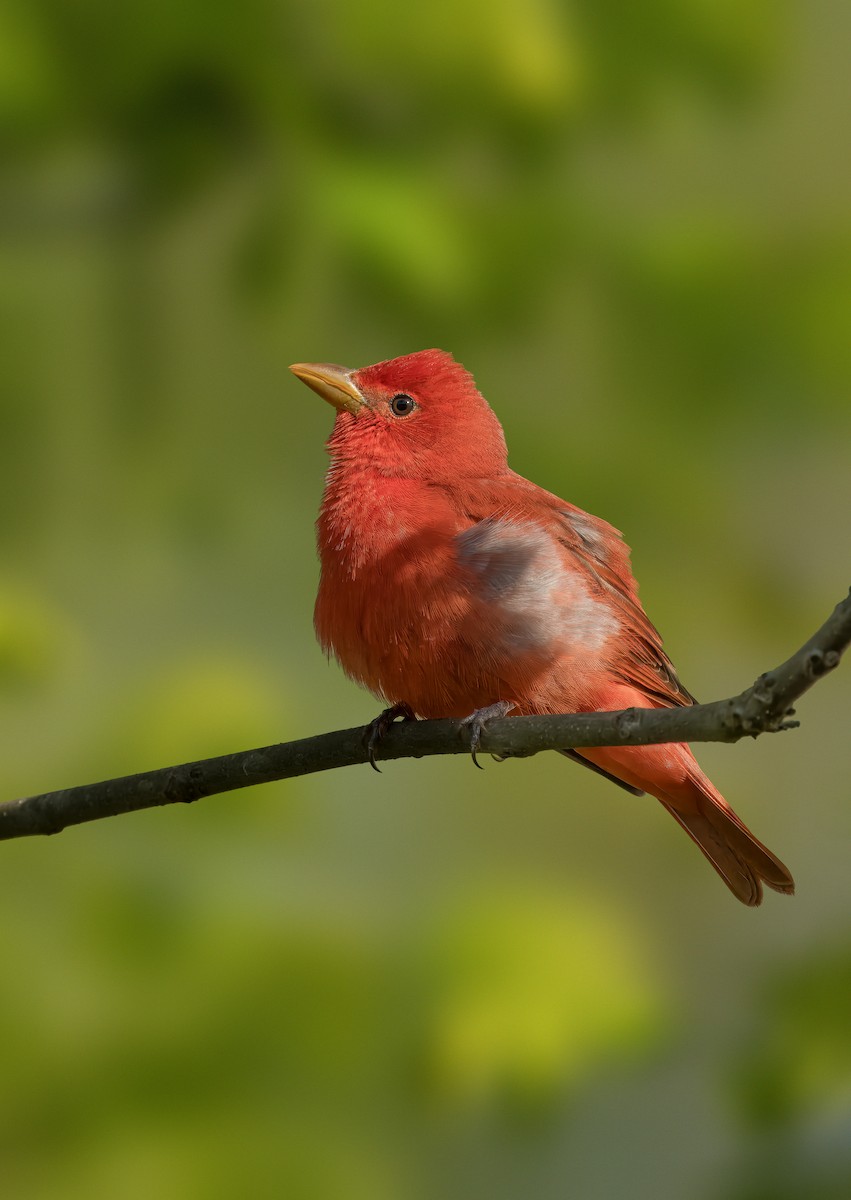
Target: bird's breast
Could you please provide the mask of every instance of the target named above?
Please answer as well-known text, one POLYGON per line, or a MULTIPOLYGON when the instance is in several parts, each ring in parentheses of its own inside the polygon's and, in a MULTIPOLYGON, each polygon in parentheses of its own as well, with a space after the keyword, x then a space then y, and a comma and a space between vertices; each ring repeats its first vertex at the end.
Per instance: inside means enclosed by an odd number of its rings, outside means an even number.
POLYGON ((423 716, 460 716, 501 699, 511 699, 524 711, 552 711, 557 691, 565 708, 570 702, 565 681, 598 658, 617 627, 616 618, 578 571, 570 569, 557 542, 534 522, 500 519, 466 523, 436 495, 430 504, 365 480, 362 487, 343 504, 330 488, 318 524, 322 573, 315 614, 316 631, 325 650, 335 655, 349 675, 389 702, 406 702, 423 716))

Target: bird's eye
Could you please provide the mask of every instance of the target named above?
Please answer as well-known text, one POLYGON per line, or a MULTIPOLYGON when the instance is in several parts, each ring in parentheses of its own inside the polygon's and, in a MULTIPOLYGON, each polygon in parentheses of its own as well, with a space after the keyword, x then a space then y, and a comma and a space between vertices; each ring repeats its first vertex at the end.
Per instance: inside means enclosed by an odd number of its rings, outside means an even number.
POLYGON ((415 402, 412 397, 406 394, 396 394, 390 401, 390 407, 393 414, 398 417, 404 417, 410 415, 416 406, 415 402))

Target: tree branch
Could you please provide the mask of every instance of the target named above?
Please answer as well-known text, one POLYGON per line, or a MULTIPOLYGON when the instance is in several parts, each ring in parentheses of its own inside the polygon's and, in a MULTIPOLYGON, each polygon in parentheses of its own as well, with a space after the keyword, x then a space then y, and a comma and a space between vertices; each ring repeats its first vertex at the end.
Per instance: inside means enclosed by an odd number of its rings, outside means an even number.
MULTIPOLYGON (((707 704, 673 709, 628 709, 621 712, 515 717, 491 721, 482 733, 480 752, 520 757, 546 750, 688 741, 734 742, 744 737, 791 728, 799 723, 789 720, 794 702, 827 673, 834 669, 851 641, 851 592, 822 626, 790 659, 761 677, 739 696, 707 704)), ((69 826, 155 806, 192 802, 204 797, 252 785, 368 762, 364 729, 359 727, 20 799, 0 804, 0 840, 58 832, 69 826)), ((383 760, 469 752, 469 731, 455 719, 395 724, 377 747, 376 757, 383 760)))

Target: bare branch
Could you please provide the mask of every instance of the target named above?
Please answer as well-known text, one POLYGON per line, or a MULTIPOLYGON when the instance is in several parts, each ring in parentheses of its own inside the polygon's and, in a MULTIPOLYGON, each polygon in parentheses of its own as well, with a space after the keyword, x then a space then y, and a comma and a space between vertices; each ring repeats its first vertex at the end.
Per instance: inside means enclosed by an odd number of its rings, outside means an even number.
MULTIPOLYGON (((761 677, 739 696, 703 705, 671 709, 630 709, 621 712, 515 717, 491 721, 482 733, 480 752, 519 757, 555 749, 676 742, 734 742, 746 736, 792 728, 798 723, 789 719, 794 702, 827 673, 834 669, 851 640, 851 594, 838 605, 823 626, 786 662, 761 677)), ((0 840, 58 832, 69 826, 155 806, 192 802, 204 797, 252 785, 369 762, 369 750, 361 727, 279 744, 11 801, 0 805, 0 840)), ((383 760, 469 752, 469 731, 457 720, 408 722, 393 726, 376 749, 376 758, 383 760)))

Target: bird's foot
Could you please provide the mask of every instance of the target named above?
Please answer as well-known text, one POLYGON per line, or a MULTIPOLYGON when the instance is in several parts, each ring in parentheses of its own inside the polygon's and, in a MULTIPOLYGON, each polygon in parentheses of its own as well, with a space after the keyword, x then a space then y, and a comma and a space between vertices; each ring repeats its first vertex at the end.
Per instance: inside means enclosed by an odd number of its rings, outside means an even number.
POLYGON ((384 710, 371 722, 365 728, 364 739, 367 749, 370 764, 374 770, 381 773, 375 759, 375 751, 383 738, 396 720, 400 717, 406 721, 413 721, 417 719, 410 706, 404 703, 392 705, 384 710))
POLYGON ((473 762, 478 769, 483 769, 477 758, 477 752, 480 744, 482 732, 491 720, 505 717, 516 705, 511 701, 499 701, 495 703, 475 711, 461 721, 461 726, 470 728, 470 748, 473 762))

